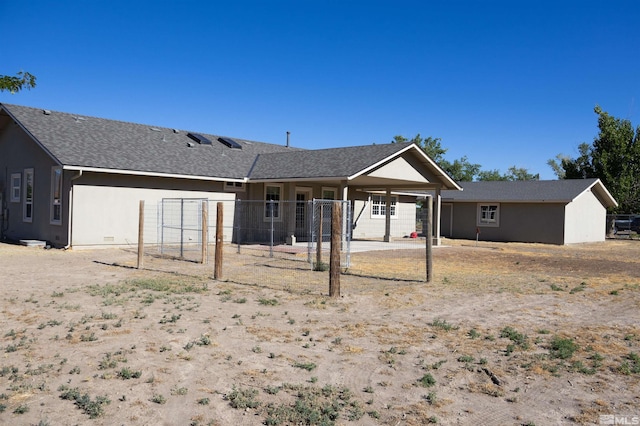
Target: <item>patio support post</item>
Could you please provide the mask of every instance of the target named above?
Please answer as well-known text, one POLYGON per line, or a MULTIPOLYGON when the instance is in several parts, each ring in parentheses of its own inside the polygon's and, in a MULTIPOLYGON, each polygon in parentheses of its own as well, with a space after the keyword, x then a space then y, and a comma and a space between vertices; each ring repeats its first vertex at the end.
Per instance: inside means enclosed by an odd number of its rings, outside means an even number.
POLYGON ((385 205, 386 203, 385 216, 385 229, 384 242, 390 242, 391 236, 390 238, 391 230, 391 188, 387 186, 386 191, 386 198, 385 205))
POLYGON ((428 195, 426 198, 427 215, 426 220, 426 228, 425 233, 427 237, 425 238, 426 242, 426 282, 429 283, 432 281, 433 270, 432 261, 432 248, 433 238, 430 237, 433 231, 433 199, 431 195, 428 195))
POLYGON ((435 195, 433 209, 433 218, 429 218, 433 220, 433 236, 434 244, 438 247, 441 243, 440 237, 441 235, 441 219, 440 221, 441 213, 441 187, 439 184, 435 189, 435 195))

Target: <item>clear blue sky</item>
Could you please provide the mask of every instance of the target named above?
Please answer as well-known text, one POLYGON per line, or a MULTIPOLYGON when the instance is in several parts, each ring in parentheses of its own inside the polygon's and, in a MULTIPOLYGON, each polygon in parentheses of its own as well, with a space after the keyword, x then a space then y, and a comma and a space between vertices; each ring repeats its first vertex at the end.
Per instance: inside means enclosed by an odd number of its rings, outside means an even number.
POLYGON ((1 74, 12 75, 23 69, 37 76, 37 88, 16 94, 0 93, 0 102, 283 144, 290 130, 292 145, 309 149, 390 142, 394 135, 439 137, 448 151, 445 157, 451 161, 464 155, 484 168, 505 170, 510 166, 524 167, 546 179, 555 178, 546 161, 559 153, 575 156, 580 142, 592 142, 597 133, 596 103, 611 114, 640 125, 640 1, 511 1, 357 1, 267 0, 255 1, 123 1, 119 0, 51 1, 0 1, 1 74))

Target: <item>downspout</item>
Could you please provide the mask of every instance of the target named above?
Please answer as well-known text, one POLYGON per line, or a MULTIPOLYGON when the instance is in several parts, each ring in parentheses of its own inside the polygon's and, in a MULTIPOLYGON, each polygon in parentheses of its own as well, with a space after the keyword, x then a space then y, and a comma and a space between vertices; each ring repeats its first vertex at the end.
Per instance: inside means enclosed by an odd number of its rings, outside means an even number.
POLYGON ((66 250, 71 247, 72 237, 72 228, 73 206, 73 186, 74 186, 73 182, 83 176, 83 171, 79 170, 77 175, 72 177, 70 180, 69 203, 68 210, 68 238, 67 245, 62 249, 66 250))

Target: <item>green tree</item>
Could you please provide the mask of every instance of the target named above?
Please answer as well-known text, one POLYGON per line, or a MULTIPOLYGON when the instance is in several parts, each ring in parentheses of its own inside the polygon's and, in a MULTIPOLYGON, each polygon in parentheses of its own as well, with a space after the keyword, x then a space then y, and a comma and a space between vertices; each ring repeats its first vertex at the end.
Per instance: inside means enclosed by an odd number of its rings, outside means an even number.
POLYGON ((539 180, 539 174, 533 174, 529 172, 527 168, 520 168, 515 166, 511 166, 506 173, 503 174, 497 169, 482 171, 478 172, 478 181, 518 181, 539 180))
POLYGON ((599 133, 592 144, 583 143, 578 146, 580 155, 576 159, 560 155, 548 162, 559 178, 571 179, 582 178, 599 178, 608 189, 619 204, 618 208, 613 210, 619 213, 625 213, 640 212, 640 125, 634 130, 631 121, 615 118, 597 106, 593 110, 598 116, 598 123, 599 133))
POLYGON ((28 72, 19 71, 16 76, 0 75, 0 91, 8 91, 13 94, 25 88, 28 89, 34 88, 36 85, 36 77, 28 72))
POLYGON ((395 135, 391 143, 402 143, 409 142, 417 145, 448 174, 453 179, 457 181, 472 181, 478 173, 480 169, 480 165, 469 162, 467 157, 464 156, 451 162, 445 159, 444 155, 448 150, 442 147, 441 138, 434 138, 430 136, 423 139, 419 133, 415 137, 410 140, 400 135, 395 135))
POLYGON ((494 169, 492 170, 488 170, 480 171, 478 174, 478 179, 476 180, 483 181, 503 181, 507 180, 505 176, 501 174, 499 170, 498 169, 494 169))
POLYGON ((408 139, 400 134, 393 137, 392 143, 413 143, 417 145, 446 172, 447 172, 452 179, 462 182, 469 182, 475 180, 501 180, 505 181, 526 180, 539 180, 539 174, 532 174, 526 169, 513 166, 509 168, 507 174, 501 174, 499 170, 495 170, 483 171, 480 164, 470 162, 467 156, 464 156, 451 162, 444 157, 448 149, 442 147, 441 138, 434 138, 430 136, 423 139, 419 133, 414 138, 408 139))

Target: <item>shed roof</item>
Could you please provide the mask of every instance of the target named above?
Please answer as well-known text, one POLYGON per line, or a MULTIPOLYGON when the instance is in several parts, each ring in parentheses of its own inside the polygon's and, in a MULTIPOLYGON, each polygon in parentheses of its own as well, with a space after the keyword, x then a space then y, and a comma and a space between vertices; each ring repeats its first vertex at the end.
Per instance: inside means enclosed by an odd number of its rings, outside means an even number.
POLYGON ((618 204, 598 178, 589 179, 540 180, 530 181, 490 181, 466 182, 460 183, 464 191, 442 191, 442 200, 457 202, 498 202, 507 203, 511 202, 528 203, 569 203, 585 192, 592 191, 605 207, 614 207, 618 204))

